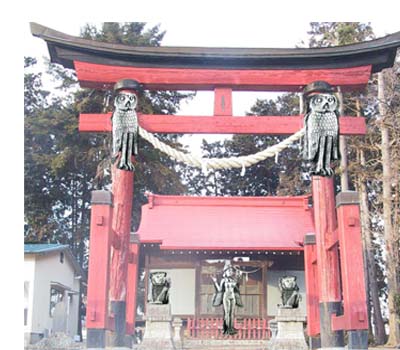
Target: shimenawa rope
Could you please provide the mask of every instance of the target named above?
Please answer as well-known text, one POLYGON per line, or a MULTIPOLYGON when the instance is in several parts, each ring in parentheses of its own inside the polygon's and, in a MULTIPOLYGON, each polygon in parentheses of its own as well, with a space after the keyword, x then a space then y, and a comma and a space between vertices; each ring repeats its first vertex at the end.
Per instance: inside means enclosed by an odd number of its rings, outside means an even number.
POLYGON ((279 153, 293 143, 301 138, 304 134, 305 129, 303 128, 284 140, 264 150, 251 155, 225 158, 210 158, 210 159, 198 157, 190 154, 186 154, 171 147, 156 138, 156 137, 139 126, 139 134, 156 148, 167 154, 169 157, 193 167, 201 168, 205 173, 210 169, 215 170, 222 169, 241 168, 242 170, 241 174, 244 175, 245 168, 256 164, 264 160, 269 157, 276 157, 276 161, 279 153))

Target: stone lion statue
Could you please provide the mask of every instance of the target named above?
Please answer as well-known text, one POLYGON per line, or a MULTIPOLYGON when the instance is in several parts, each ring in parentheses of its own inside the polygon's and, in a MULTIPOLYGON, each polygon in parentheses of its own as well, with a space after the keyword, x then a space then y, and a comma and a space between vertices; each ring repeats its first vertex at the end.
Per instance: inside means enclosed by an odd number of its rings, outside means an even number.
POLYGON ((301 296, 299 293, 299 288, 297 284, 297 276, 284 276, 279 279, 279 289, 281 293, 282 304, 281 307, 286 308, 298 308, 299 304, 301 300, 301 296))
POLYGON ((171 284, 170 280, 167 276, 167 272, 152 272, 149 277, 150 281, 149 285, 148 302, 155 304, 169 304, 169 292, 171 284))

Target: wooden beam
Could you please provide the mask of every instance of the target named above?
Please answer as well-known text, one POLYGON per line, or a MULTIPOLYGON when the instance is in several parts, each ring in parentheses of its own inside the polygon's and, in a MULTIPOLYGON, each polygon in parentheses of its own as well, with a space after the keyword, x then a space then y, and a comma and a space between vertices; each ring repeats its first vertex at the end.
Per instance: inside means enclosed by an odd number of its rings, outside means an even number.
POLYGON ((233 114, 232 111, 232 89, 230 88, 216 88, 214 91, 214 116, 230 116, 233 114))
POLYGON ((315 234, 311 233, 305 234, 304 243, 304 259, 305 271, 306 293, 307 326, 307 334, 311 337, 318 337, 320 330, 319 298, 318 283, 318 271, 317 267, 315 234))
MULTIPOLYGON (((215 117, 209 116, 187 116, 165 115, 147 115, 141 114, 139 117, 139 124, 146 130, 153 133, 166 133, 181 134, 185 133, 194 134, 260 134, 283 135, 290 135, 301 129, 303 125, 303 116, 248 116, 244 117, 222 116, 215 117)), ((111 132, 111 113, 106 114, 81 114, 79 122, 79 131, 84 132, 111 132)), ((362 135, 366 134, 366 126, 364 117, 340 117, 340 133, 343 135, 362 135)))
POLYGON ((127 282, 126 311, 126 330, 127 334, 133 335, 135 330, 136 311, 137 299, 138 280, 139 268, 139 243, 130 242, 129 247, 129 256, 128 263, 127 282))
POLYGON ((332 330, 368 330, 368 320, 365 279, 364 274, 363 248, 361 235, 359 205, 358 204, 359 199, 357 191, 345 191, 340 193, 336 196, 338 227, 338 235, 340 247, 341 277, 343 300, 343 314, 339 316, 332 315, 332 330))
MULTIPOLYGON (((108 305, 109 277, 109 263, 111 248, 112 200, 111 192, 106 191, 93 191, 91 204, 90 241, 88 286, 87 303, 87 328, 91 330, 96 329, 104 330, 108 328, 107 319, 109 314, 108 305)), ((98 333, 90 331, 88 335, 89 344, 97 344, 98 333)))
POLYGON ((152 90, 207 90, 211 91, 218 87, 230 87, 234 90, 241 91, 288 91, 301 92, 306 85, 317 80, 323 80, 335 86, 340 86, 343 92, 364 89, 369 80, 372 66, 368 65, 358 67, 329 69, 276 69, 272 70, 250 69, 220 69, 166 68, 119 66, 104 65, 78 61, 74 61, 74 65, 81 87, 85 87, 101 89, 110 89, 117 81, 128 78, 136 80, 143 84, 145 89, 152 90))

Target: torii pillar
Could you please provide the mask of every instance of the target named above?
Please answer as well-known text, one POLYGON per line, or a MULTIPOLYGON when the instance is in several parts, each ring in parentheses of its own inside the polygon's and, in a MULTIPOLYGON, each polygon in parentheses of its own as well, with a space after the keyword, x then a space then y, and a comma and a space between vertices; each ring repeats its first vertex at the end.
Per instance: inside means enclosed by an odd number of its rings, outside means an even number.
MULTIPOLYGON (((133 195, 134 175, 133 171, 119 169, 117 166, 118 161, 112 165, 112 182, 113 204, 112 229, 113 235, 110 264, 110 303, 112 314, 114 318, 114 336, 111 342, 114 347, 123 347, 127 345, 125 341, 127 318, 127 311, 131 314, 135 311, 127 309, 128 281, 128 273, 131 278, 136 274, 128 271, 133 269, 129 267, 131 263, 138 260, 133 256, 139 252, 135 249, 133 251, 130 242, 133 195)), ((118 91, 124 91, 138 93, 132 87, 131 80, 119 80, 114 87, 118 87, 118 91)), ((134 314, 129 317, 134 325, 134 314)), ((129 293, 130 298, 136 298, 136 296, 129 293)), ((137 264, 134 264, 133 268, 137 268, 137 264)), ((135 160, 132 155, 132 162, 135 160)), ((133 287, 135 289, 136 283, 133 287)))
POLYGON ((332 330, 331 323, 332 315, 341 315, 341 292, 337 226, 333 178, 318 176, 312 176, 312 190, 314 211, 317 264, 318 287, 319 293, 319 306, 321 349, 344 349, 344 334, 342 329, 338 330, 332 330))
MULTIPOLYGON (((126 335, 133 334, 134 330, 136 309, 136 295, 138 271, 139 240, 137 236, 131 234, 131 227, 134 181, 134 171, 122 170, 117 167, 118 160, 112 167, 112 192, 106 191, 92 191, 92 208, 90 242, 89 269, 87 324, 88 328, 87 343, 88 349, 98 349, 107 347, 122 348, 129 346, 126 335)), ((118 83, 118 90, 128 91, 136 93, 129 81, 122 80, 118 83)))

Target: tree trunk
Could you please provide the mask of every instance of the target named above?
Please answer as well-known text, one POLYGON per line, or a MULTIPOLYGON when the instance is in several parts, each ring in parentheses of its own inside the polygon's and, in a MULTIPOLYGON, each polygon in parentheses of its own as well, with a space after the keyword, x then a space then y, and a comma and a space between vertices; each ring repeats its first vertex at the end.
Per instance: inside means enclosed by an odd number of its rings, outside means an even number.
MULTIPOLYGON (((359 185, 360 208, 361 220, 362 236, 364 241, 365 253, 365 264, 367 265, 369 298, 371 301, 373 309, 373 327, 375 338, 375 343, 378 345, 382 345, 386 341, 386 337, 384 323, 382 316, 377 279, 376 265, 374 257, 375 253, 372 243, 369 219, 369 210, 366 184, 364 180, 360 178, 359 185)), ((360 164, 362 168, 365 166, 365 161, 364 150, 360 149, 360 164)))
POLYGON ((382 183, 383 189, 383 210, 384 232, 384 236, 387 254, 386 259, 386 267, 388 295, 389 329, 389 336, 386 346, 397 346, 400 342, 400 323, 399 317, 396 313, 395 304, 396 293, 399 291, 396 274, 397 265, 398 261, 396 253, 396 236, 392 226, 392 210, 391 185, 392 177, 390 153, 390 140, 389 129, 386 124, 387 113, 385 104, 384 79, 383 73, 378 73, 378 105, 381 118, 380 122, 381 132, 381 143, 382 161, 383 179, 382 183))
MULTIPOLYGON (((368 202, 368 192, 365 173, 366 169, 366 163, 364 149, 360 148, 357 153, 358 162, 361 166, 362 173, 357 178, 357 189, 359 193, 360 205, 360 216, 364 253, 365 275, 366 279, 368 307, 368 314, 371 324, 369 328, 370 332, 373 330, 372 335, 377 345, 381 345, 385 343, 386 339, 385 327, 382 315, 377 278, 375 255, 375 251, 373 247, 370 220, 370 210, 368 202), (373 311, 371 313, 371 305, 373 311)), ((360 100, 357 96, 356 101, 356 105, 357 117, 361 117, 361 105, 360 100)))

